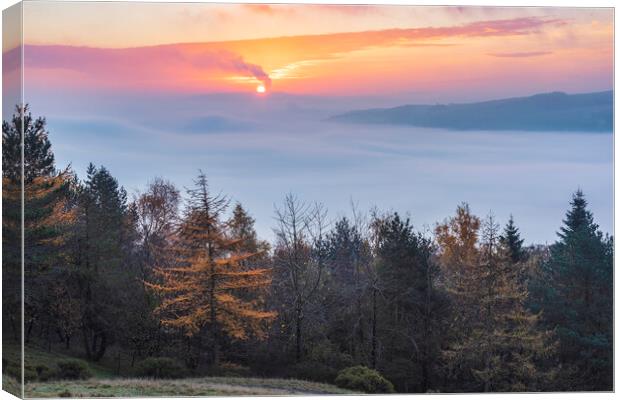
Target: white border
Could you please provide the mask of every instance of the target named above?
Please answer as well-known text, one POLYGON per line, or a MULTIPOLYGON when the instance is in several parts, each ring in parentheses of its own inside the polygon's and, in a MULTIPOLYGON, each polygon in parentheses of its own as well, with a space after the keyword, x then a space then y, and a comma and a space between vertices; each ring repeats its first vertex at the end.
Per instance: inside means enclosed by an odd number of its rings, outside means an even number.
MULTIPOLYGON (((241 1, 220 0, 218 1, 204 1, 216 3, 278 3, 301 4, 307 3, 318 4, 356 4, 445 6, 449 5, 460 6, 489 6, 576 7, 606 7, 615 8, 615 1, 611 0, 558 0, 554 1, 546 0, 533 1, 529 0, 522 1, 516 0, 446 0, 442 1, 432 0, 364 0, 314 0, 302 1, 298 0, 278 1, 245 0, 241 1)), ((615 393, 533 393, 531 394, 434 394, 434 396, 448 396, 452 399, 470 399, 475 396, 481 396, 489 400, 512 399, 519 400, 540 397, 551 400, 580 399, 610 399, 615 398, 615 393)), ((614 236, 618 239, 616 229, 620 216, 615 212, 618 208, 619 199, 616 181, 620 167, 615 162, 615 157, 620 145, 615 139, 614 133, 614 236)), ((406 395, 372 396, 373 399, 382 400, 397 400, 425 396, 425 394, 418 394, 414 395, 406 395)), ((614 359, 618 361, 618 331, 614 330, 614 359)), ((161 2, 190 3, 198 1, 165 0, 155 0, 139 1, 135 2, 161 2)), ((17 3, 15 0, 0 0, 0 4, 3 9, 17 3)), ((614 320, 618 322, 618 297, 614 295, 614 320)), ((13 399, 16 398, 6 392, 0 391, 0 400, 13 399)), ((616 100, 615 79, 614 80, 614 116, 618 115, 618 108, 616 100)), ((614 79, 618 71, 617 55, 614 50, 614 79)), ((614 376, 615 385, 618 385, 618 368, 615 364, 614 376)), ((221 397, 225 399, 242 400, 248 397, 221 397)), ((319 399, 336 398, 336 396, 312 396, 319 399)), ((618 259, 614 256, 614 272, 619 264, 618 259)), ((369 398, 369 396, 345 396, 349 398, 369 398)), ((614 26, 617 26, 617 16, 614 12, 614 26)), ((617 118, 614 122, 614 132, 617 131, 617 118)), ((278 399, 278 397, 260 397, 264 399, 278 399)), ((618 287, 616 284, 614 294, 617 294, 618 287)), ((153 399, 133 397, 132 399, 153 399)), ((98 0, 80 0, 93 2, 98 0)), ((176 396, 174 399, 184 399, 176 396)), ((121 0, 106 0, 110 1, 123 1, 121 0)))

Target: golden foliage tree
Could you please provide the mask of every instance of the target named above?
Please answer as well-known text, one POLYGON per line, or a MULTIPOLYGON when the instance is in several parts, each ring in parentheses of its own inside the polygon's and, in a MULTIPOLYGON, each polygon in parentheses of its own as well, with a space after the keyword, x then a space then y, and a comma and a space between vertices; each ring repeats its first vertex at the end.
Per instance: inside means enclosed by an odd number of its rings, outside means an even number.
POLYGON ((268 322, 275 318, 275 313, 262 310, 262 298, 256 296, 252 300, 238 294, 247 294, 248 290, 258 290, 271 284, 271 271, 266 268, 247 268, 244 262, 258 254, 236 250, 239 239, 227 237, 226 227, 221 218, 228 204, 225 198, 211 195, 205 174, 201 173, 195 181, 195 188, 188 191, 189 199, 183 220, 179 226, 176 240, 174 265, 169 267, 155 267, 156 282, 146 282, 147 286, 162 296, 162 301, 155 311, 164 325, 181 330, 189 337, 207 335, 210 340, 210 363, 217 366, 220 343, 224 336, 236 340, 244 340, 252 337, 265 338, 268 322))
POLYGON ((480 219, 472 214, 466 204, 458 207, 456 216, 436 227, 436 236, 440 249, 440 263, 443 271, 445 288, 450 294, 459 312, 454 319, 454 340, 443 354, 450 374, 468 376, 478 383, 470 390, 495 391, 536 391, 540 383, 549 379, 549 371, 541 371, 537 366, 540 360, 548 358, 553 352, 554 346, 550 332, 539 328, 539 315, 531 313, 525 306, 528 293, 522 279, 524 264, 513 263, 508 249, 500 245, 499 228, 491 214, 481 225, 480 219))

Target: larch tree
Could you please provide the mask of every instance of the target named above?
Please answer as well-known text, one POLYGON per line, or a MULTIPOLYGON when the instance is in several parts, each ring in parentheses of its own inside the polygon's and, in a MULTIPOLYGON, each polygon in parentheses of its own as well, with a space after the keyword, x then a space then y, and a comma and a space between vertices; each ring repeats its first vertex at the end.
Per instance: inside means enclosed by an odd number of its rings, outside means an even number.
POLYGON ((461 389, 486 391, 528 391, 537 390, 550 379, 552 371, 542 371, 537 368, 540 360, 545 360, 553 355, 554 345, 551 332, 544 330, 539 323, 540 316, 529 311, 525 306, 528 293, 521 280, 521 270, 512 261, 508 252, 499 244, 499 228, 491 213, 481 226, 479 219, 471 214, 467 206, 461 206, 457 211, 457 216, 436 230, 438 242, 441 248, 440 259, 446 277, 445 284, 460 315, 454 340, 444 352, 444 357, 452 375, 460 378, 461 389), (458 237, 478 238, 480 234, 480 240, 470 241, 468 252, 458 248, 463 241, 458 237), (455 254, 467 255, 465 259, 454 258, 455 254), (468 380, 474 383, 467 386, 468 380))
POLYGON ((188 190, 189 200, 177 233, 177 239, 174 251, 176 258, 172 266, 154 267, 156 281, 146 282, 147 287, 159 294, 163 298, 155 311, 164 325, 181 331, 188 337, 207 337, 209 344, 209 361, 212 366, 217 366, 219 361, 219 349, 223 339, 244 340, 252 337, 265 338, 268 323, 275 317, 275 313, 263 310, 260 299, 243 299, 237 293, 252 289, 256 290, 271 285, 271 271, 266 268, 244 268, 244 262, 257 254, 234 249, 240 240, 227 237, 222 218, 229 202, 223 197, 211 194, 205 174, 201 172, 195 182, 195 188, 188 190))

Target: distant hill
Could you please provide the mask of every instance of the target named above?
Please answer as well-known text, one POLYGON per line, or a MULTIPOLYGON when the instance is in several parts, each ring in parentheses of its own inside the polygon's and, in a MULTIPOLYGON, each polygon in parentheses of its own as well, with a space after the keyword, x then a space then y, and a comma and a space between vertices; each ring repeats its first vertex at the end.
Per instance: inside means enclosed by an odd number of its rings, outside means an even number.
POLYGON ((332 121, 355 123, 404 125, 462 130, 514 130, 537 131, 572 131, 611 132, 613 128, 613 91, 579 94, 569 94, 558 92, 539 94, 527 97, 512 98, 474 103, 437 105, 406 105, 393 108, 373 109, 352 111, 328 118, 332 121))

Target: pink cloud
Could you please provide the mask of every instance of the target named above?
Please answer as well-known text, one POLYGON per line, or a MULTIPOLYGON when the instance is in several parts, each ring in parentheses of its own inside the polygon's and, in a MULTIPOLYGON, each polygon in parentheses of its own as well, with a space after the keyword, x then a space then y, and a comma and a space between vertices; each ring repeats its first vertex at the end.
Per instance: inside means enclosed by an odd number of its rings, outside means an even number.
MULTIPOLYGON (((349 52, 372 47, 393 46, 434 45, 440 42, 426 43, 422 41, 456 37, 474 37, 524 35, 535 33, 546 26, 561 23, 561 20, 532 17, 484 21, 453 26, 400 29, 256 39, 240 41, 166 45, 117 49, 67 46, 63 45, 26 45, 24 49, 24 67, 29 77, 38 77, 37 84, 46 86, 96 87, 155 89, 167 88, 199 90, 230 87, 231 81, 221 80, 223 74, 254 78, 267 86, 271 85, 271 79, 263 67, 246 59, 246 54, 258 54, 265 63, 279 56, 283 65, 305 60, 327 60, 334 57, 340 57, 349 52)), ((535 55, 523 53, 522 57, 535 55)))
POLYGON ((269 87, 271 81, 267 73, 258 65, 247 62, 240 55, 221 49, 206 49, 202 51, 188 51, 184 45, 171 45, 118 49, 109 49, 55 45, 26 45, 24 49, 24 63, 26 69, 67 70, 77 72, 76 78, 89 81, 96 80, 113 83, 146 83, 155 84, 159 81, 182 79, 192 74, 203 74, 212 71, 220 71, 231 72, 255 78, 269 87))
POLYGON ((503 58, 522 58, 537 57, 552 54, 552 52, 550 51, 534 51, 530 52, 519 52, 497 53, 489 53, 488 55, 490 56, 503 58))

